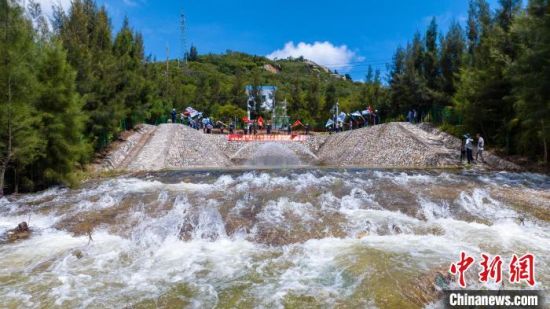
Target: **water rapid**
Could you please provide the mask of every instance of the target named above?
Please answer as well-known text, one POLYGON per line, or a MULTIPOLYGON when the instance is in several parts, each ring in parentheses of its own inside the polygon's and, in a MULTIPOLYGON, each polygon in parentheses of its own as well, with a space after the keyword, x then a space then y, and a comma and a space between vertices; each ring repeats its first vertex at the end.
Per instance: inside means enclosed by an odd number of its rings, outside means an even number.
MULTIPOLYGON (((433 294, 434 274, 439 271, 445 272, 462 250, 478 258, 482 252, 501 255, 506 258, 529 251, 537 256, 537 289, 549 289, 550 282, 550 177, 526 173, 487 173, 431 171, 296 169, 259 172, 249 171, 163 172, 120 177, 87 183, 80 189, 55 188, 41 193, 0 200, 0 299, 5 307, 100 307, 117 308, 127 306, 142 308, 172 307, 211 308, 262 308, 343 307, 420 308, 436 304, 433 294), (1 237, 21 221, 28 221, 33 233, 29 239, 11 242, 1 237)), ((500 288, 513 288, 508 283, 500 288)))

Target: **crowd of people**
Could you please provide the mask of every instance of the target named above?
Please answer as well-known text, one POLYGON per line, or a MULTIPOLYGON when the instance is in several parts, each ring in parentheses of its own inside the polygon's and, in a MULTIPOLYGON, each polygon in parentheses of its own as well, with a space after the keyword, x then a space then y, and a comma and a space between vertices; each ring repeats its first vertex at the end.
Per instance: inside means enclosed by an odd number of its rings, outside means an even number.
MULTIPOLYGON (((380 114, 370 106, 362 112, 356 112, 348 114, 342 112, 327 122, 326 128, 329 133, 340 132, 346 130, 351 130, 381 124, 380 114)), ((237 122, 233 120, 230 124, 226 124, 220 121, 213 123, 210 118, 204 118, 200 112, 188 107, 184 112, 178 113, 174 107, 170 113, 170 119, 172 123, 179 123, 187 125, 194 129, 202 130, 206 133, 212 133, 214 129, 218 129, 223 134, 225 130, 229 130, 229 134, 235 134, 237 131, 237 122)), ((299 120, 292 124, 287 124, 277 128, 276 133, 271 122, 263 123, 263 121, 253 120, 249 120, 244 117, 242 122, 240 122, 240 128, 243 135, 254 135, 261 131, 265 131, 265 134, 291 134, 299 129, 309 136, 312 129, 308 123, 304 124, 299 120)))
POLYGON ((359 111, 353 113, 347 114, 343 112, 337 115, 334 115, 334 119, 329 119, 326 124, 327 131, 330 133, 341 132, 347 129, 352 130, 366 127, 381 124, 381 119, 378 110, 374 110, 370 105, 367 109, 361 112, 359 111), (346 120, 349 118, 349 121, 346 120))
MULTIPOLYGON (((376 125, 381 123, 378 111, 369 107, 365 112, 348 114, 342 113, 335 117, 335 121, 331 119, 328 121, 326 126, 329 133, 339 132, 344 131, 346 126, 350 130, 376 125), (344 121, 349 117, 349 122, 344 121)), ((218 120, 215 124, 208 118, 202 118, 202 114, 195 118, 184 112, 179 113, 174 108, 170 114, 172 123, 180 123, 185 124, 196 130, 203 130, 204 133, 211 134, 214 128, 219 129, 221 134, 224 134, 224 130, 228 129, 229 134, 233 134, 237 133, 237 124, 233 121, 228 125, 218 120)), ((485 163, 483 155, 485 144, 484 138, 477 132, 475 139, 469 134, 465 134, 462 140, 460 162, 466 160, 469 165, 480 161, 485 163)), ((254 121, 244 119, 241 125, 242 134, 247 135, 255 135, 262 131, 269 135, 274 134, 272 122, 254 121)), ((277 131, 278 134, 285 133, 291 135, 294 127, 302 126, 306 136, 310 134, 311 128, 309 124, 303 124, 298 120, 293 125, 289 124, 284 126, 277 131)), ((415 109, 410 109, 406 116, 407 123, 419 123, 419 115, 415 109)))
POLYGON ((255 135, 261 132, 268 135, 275 134, 287 134, 291 135, 299 127, 303 127, 304 134, 309 135, 311 131, 311 128, 309 124, 303 124, 299 121, 296 121, 293 125, 287 124, 275 131, 271 122, 271 121, 264 122, 263 120, 250 120, 244 117, 240 123, 240 129, 237 133, 238 126, 236 121, 232 121, 228 124, 218 121, 214 123, 209 117, 203 117, 201 112, 194 117, 187 112, 178 113, 175 107, 170 113, 170 117, 171 123, 178 123, 186 125, 197 130, 203 130, 204 133, 209 134, 213 133, 214 129, 218 129, 219 133, 224 134, 226 129, 229 134, 234 134, 238 133, 246 135, 255 135))

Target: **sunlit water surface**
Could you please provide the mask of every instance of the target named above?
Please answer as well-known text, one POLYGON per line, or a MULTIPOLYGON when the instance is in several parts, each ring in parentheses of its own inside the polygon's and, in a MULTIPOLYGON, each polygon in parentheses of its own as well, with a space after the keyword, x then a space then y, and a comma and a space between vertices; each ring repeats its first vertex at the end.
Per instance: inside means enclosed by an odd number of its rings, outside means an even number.
MULTIPOLYGON (((76 190, 58 188, 13 199, 0 199, 0 236, 23 221, 28 221, 33 231, 30 239, 13 242, 0 239, 0 307, 133 307, 141 308, 170 307, 223 308, 276 307, 371 307, 392 308, 437 306, 437 271, 444 273, 462 250, 479 259, 481 253, 499 254, 507 261, 512 254, 536 254, 536 289, 548 289, 550 282, 550 177, 534 174, 421 171, 298 169, 294 170, 251 171, 167 172, 123 177, 91 182, 76 190)), ((472 269, 467 280, 475 288, 478 269, 472 269)), ((520 288, 507 283, 492 288, 520 288)))

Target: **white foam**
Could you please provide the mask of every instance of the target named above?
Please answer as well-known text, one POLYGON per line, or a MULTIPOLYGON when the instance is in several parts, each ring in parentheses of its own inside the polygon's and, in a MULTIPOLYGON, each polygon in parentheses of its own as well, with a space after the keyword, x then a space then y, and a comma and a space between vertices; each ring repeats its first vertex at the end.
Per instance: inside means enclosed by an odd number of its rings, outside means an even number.
MULTIPOLYGON (((522 223, 512 217, 519 215, 504 203, 489 194, 492 185, 478 180, 478 188, 460 193, 456 200, 431 200, 417 192, 433 183, 468 181, 476 177, 466 175, 381 172, 332 172, 307 171, 287 173, 248 172, 237 175, 225 175, 177 183, 164 183, 157 177, 145 179, 123 177, 100 182, 79 190, 55 189, 35 195, 25 196, 12 202, 0 199, 0 233, 27 219, 31 209, 27 203, 32 203, 31 227, 37 231, 30 239, 0 246, 0 275, 24 277, 8 287, 0 287, 0 297, 24 307, 38 307, 37 296, 58 306, 116 306, 145 299, 156 299, 178 284, 188 284, 195 292, 190 302, 196 307, 214 307, 221 290, 254 281, 245 293, 254 299, 260 307, 282 307, 288 294, 310 295, 330 308, 356 291, 357 284, 368 277, 368 273, 351 276, 346 271, 352 258, 373 249, 400 256, 410 269, 423 272, 456 260, 461 249, 476 257, 487 250, 508 257, 512 254, 522 254, 529 250, 537 256, 538 278, 541 290, 549 284, 550 228, 546 222, 527 219, 522 223), (226 233, 222 214, 239 215, 244 208, 259 207, 260 211, 253 219, 257 225, 295 228, 291 224, 316 229, 320 220, 333 215, 338 215, 337 227, 348 234, 341 239, 328 238, 281 246, 267 246, 252 242, 254 234, 238 233, 230 237, 226 233), (81 211, 100 210, 116 207, 127 198, 136 202, 128 213, 117 216, 128 229, 115 236, 107 224, 95 229, 90 244, 88 237, 76 237, 52 227, 67 215, 75 216, 81 211), (420 220, 400 211, 386 209, 376 203, 381 178, 393 182, 412 196, 411 205, 419 204, 426 220, 420 220), (284 193, 264 202, 247 195, 230 206, 236 193, 269 193, 273 190, 284 193), (483 220, 469 222, 453 214, 463 211, 483 220), (436 228, 436 235, 420 230, 436 228), (74 250, 81 250, 82 258, 77 258, 74 250), (188 233, 185 241, 180 238, 182 231, 188 233), (320 195, 305 195, 311 189, 320 195)), ((541 181, 536 177, 526 176, 532 182, 541 181)), ((506 174, 497 177, 513 177, 506 174)))
POLYGON ((494 220, 497 219, 515 218, 519 216, 514 210, 507 208, 500 202, 491 197, 487 190, 475 188, 472 193, 462 192, 457 202, 461 206, 470 213, 477 216, 494 220))

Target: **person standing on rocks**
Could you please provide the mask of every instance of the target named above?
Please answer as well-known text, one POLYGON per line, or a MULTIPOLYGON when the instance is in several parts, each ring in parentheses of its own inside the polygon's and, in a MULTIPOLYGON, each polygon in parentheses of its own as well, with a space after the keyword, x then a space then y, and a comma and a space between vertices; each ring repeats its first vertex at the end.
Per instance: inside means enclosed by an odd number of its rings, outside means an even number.
POLYGON ((483 153, 484 149, 484 145, 485 145, 483 137, 478 133, 476 134, 477 142, 476 161, 478 161, 478 157, 481 157, 481 162, 484 162, 483 153))
POLYGON ((460 153, 461 151, 460 158, 460 163, 462 163, 466 157, 466 151, 465 142, 465 138, 461 139, 461 146, 460 153))
POLYGON ((268 122, 266 127, 266 131, 267 135, 271 135, 272 126, 271 122, 268 122))
POLYGON ((471 164, 473 161, 473 140, 469 134, 466 134, 465 137, 466 141, 465 142, 466 152, 468 164, 471 164))
POLYGON ((171 117, 173 125, 174 124, 176 123, 177 112, 175 108, 174 107, 171 113, 171 117))
POLYGON ((305 125, 305 134, 308 135, 309 135, 310 127, 308 123, 305 125))
POLYGON ((413 114, 412 110, 409 110, 408 114, 407 115, 407 121, 410 123, 414 122, 413 121, 413 114))

